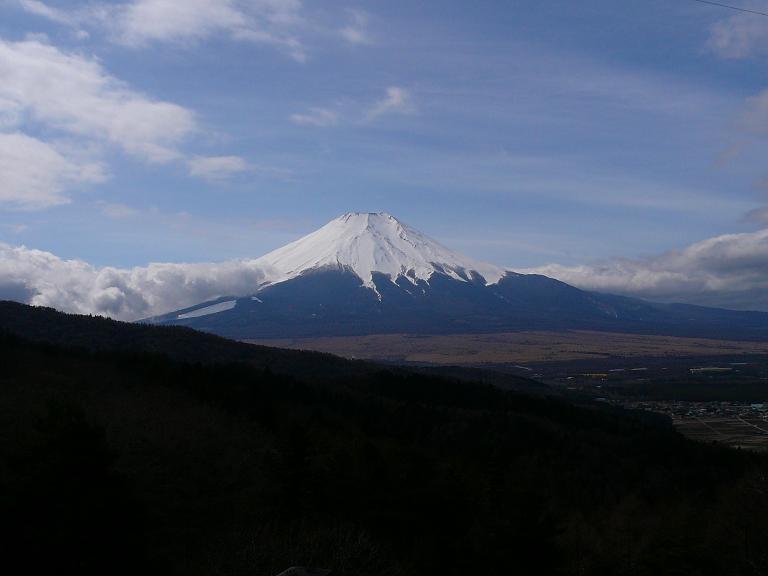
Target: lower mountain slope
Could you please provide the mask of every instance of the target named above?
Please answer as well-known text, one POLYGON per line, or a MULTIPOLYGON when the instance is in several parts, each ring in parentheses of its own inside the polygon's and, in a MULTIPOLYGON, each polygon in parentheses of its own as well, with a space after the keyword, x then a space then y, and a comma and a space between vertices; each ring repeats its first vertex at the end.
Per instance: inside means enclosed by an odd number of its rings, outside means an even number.
MULTIPOLYGON (((330 379, 278 372, 246 361, 189 362, 167 351, 174 336, 203 355, 205 348, 191 331, 109 323, 25 307, 13 309, 13 331, 26 326, 27 337, 0 335, 0 562, 7 573, 275 575, 293 564, 331 568, 339 576, 457 575, 486 573, 754 575, 768 572, 765 536, 768 532, 768 464, 764 457, 692 443, 679 436, 665 420, 643 414, 517 394, 482 385, 386 369, 339 373, 332 357, 291 352, 294 363, 306 358, 316 376, 328 368, 330 379), (129 346, 131 342, 153 342, 153 350, 129 346)), ((214 349, 223 350, 230 343, 201 334, 214 349)), ((11 326, 6 308, 0 331, 11 326)))
POLYGON ((239 340, 405 333, 417 334, 484 333, 525 330, 587 329, 619 332, 768 341, 768 313, 738 312, 691 306, 654 304, 636 299, 587 292, 545 276, 520 274, 463 256, 387 213, 346 213, 300 239, 248 263, 252 268, 261 270, 263 277, 250 294, 231 295, 147 320, 151 323, 188 326, 239 340))
POLYGON ((399 333, 428 334, 486 333, 525 330, 553 330, 574 329, 742 340, 768 340, 768 313, 733 311, 678 304, 658 304, 632 298, 587 292, 545 276, 508 273, 495 284, 486 284, 483 278, 457 279, 436 271, 428 280, 409 279, 401 275, 394 280, 384 274, 372 273, 373 289, 365 285, 351 270, 325 267, 261 289, 253 296, 242 298, 228 297, 151 319, 152 324, 183 325, 237 339, 291 338, 399 333))

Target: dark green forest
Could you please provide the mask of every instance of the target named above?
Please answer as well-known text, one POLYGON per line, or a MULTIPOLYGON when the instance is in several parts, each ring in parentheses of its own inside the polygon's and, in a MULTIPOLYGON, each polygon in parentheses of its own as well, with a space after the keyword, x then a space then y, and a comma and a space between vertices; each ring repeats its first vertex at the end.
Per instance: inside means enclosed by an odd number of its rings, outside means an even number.
POLYGON ((329 356, 251 347, 183 329, 138 326, 0 303, 0 556, 8 574, 169 574, 274 575, 294 564, 330 568, 338 575, 601 574, 759 575, 768 573, 768 461, 760 455, 693 443, 679 436, 665 419, 604 406, 576 405, 558 398, 507 391, 489 385, 347 361, 329 356))

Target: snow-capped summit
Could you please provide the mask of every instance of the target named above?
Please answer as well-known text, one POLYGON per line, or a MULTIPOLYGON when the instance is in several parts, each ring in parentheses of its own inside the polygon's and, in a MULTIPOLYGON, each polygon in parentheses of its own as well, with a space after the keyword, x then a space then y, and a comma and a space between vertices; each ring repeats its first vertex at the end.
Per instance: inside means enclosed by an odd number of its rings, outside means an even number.
POLYGON ((316 231, 294 242, 265 255, 254 262, 265 270, 271 285, 294 278, 306 272, 330 267, 349 270, 355 273, 366 287, 376 290, 373 280, 373 273, 387 274, 394 282, 398 277, 404 277, 413 282, 420 280, 428 281, 434 273, 443 273, 457 280, 464 281, 482 276, 486 285, 497 283, 506 273, 503 269, 460 255, 386 213, 364 213, 350 212, 338 217, 316 231))

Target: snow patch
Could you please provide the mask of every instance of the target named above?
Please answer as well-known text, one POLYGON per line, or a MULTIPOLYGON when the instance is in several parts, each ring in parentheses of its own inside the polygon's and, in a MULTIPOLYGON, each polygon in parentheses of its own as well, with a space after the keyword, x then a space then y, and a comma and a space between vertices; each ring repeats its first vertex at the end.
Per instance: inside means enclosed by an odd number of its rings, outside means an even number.
POLYGON ((347 213, 330 222, 318 230, 294 242, 265 255, 253 263, 265 269, 270 285, 292 279, 310 270, 330 267, 350 270, 360 278, 363 285, 374 290, 373 273, 387 274, 393 282, 401 275, 414 284, 419 280, 429 281, 430 277, 437 272, 445 274, 454 279, 465 282, 479 273, 485 280, 486 285, 497 283, 507 272, 501 268, 468 258, 449 249, 386 213, 347 213))
POLYGON ((233 300, 231 301, 227 301, 215 304, 189 312, 177 316, 177 319, 187 319, 200 317, 218 313, 232 309, 236 306, 237 300, 233 300))

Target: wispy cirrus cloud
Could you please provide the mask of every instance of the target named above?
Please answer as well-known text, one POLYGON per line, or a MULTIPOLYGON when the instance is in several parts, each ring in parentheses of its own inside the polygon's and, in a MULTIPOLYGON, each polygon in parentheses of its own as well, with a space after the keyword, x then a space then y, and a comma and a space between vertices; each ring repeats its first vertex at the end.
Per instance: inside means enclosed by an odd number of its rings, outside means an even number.
POLYGON ((110 41, 129 47, 140 48, 159 43, 193 44, 216 35, 226 35, 234 40, 271 45, 283 51, 299 62, 306 60, 306 50, 299 34, 308 27, 302 12, 303 6, 301 0, 186 0, 182 2, 175 0, 133 0, 115 3, 105 2, 81 3, 66 11, 58 9, 40 0, 19 0, 20 6, 28 12, 74 28, 109 32, 110 41))
POLYGON ((305 112, 292 114, 289 118, 292 123, 302 126, 327 127, 336 125, 339 121, 339 114, 335 111, 328 108, 318 107, 312 107, 305 112))
POLYGON ((331 39, 351 45, 372 44, 373 37, 369 29, 370 14, 359 8, 327 10, 320 16, 317 10, 309 13, 302 0, 148 0, 99 1, 75 0, 66 10, 44 0, 7 0, 29 13, 70 28, 82 39, 90 37, 91 33, 105 35, 110 42, 134 49, 144 48, 159 44, 171 44, 191 46, 215 37, 227 37, 234 41, 270 46, 299 62, 306 61, 313 46, 318 40, 331 39))
POLYGON ((385 96, 370 106, 365 117, 370 121, 375 120, 385 115, 392 114, 409 114, 415 112, 415 107, 411 93, 408 89, 397 86, 391 86, 386 89, 385 96))
POLYGON ((416 109, 411 92, 407 88, 396 86, 391 86, 386 89, 383 97, 369 103, 347 101, 341 104, 337 103, 334 107, 318 106, 310 107, 305 111, 292 114, 288 118, 293 124, 310 127, 329 127, 344 123, 369 123, 391 114, 413 114, 416 109))
POLYGON ((295 33, 305 24, 301 15, 302 3, 298 0, 188 0, 182 3, 172 0, 135 0, 109 10, 119 32, 118 41, 131 46, 140 46, 154 42, 196 41, 220 33, 227 34, 234 39, 273 45, 284 50, 297 60, 302 61, 306 58, 305 48, 295 33))
POLYGON ((189 171, 192 176, 199 177, 211 181, 220 181, 236 174, 255 169, 247 161, 238 156, 196 156, 188 160, 189 171))
POLYGON ((71 25, 75 25, 77 21, 77 17, 70 12, 56 8, 45 3, 40 0, 18 0, 19 5, 27 12, 47 19, 60 24, 71 25))
POLYGON ((341 28, 339 32, 342 38, 351 44, 369 44, 373 41, 368 28, 369 17, 367 13, 361 10, 348 10, 349 20, 347 24, 341 28))
POLYGON ((139 211, 127 205, 119 203, 98 202, 97 204, 101 212, 106 216, 113 219, 122 219, 134 217, 139 214, 139 211))

